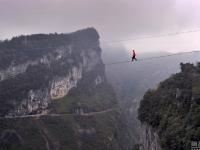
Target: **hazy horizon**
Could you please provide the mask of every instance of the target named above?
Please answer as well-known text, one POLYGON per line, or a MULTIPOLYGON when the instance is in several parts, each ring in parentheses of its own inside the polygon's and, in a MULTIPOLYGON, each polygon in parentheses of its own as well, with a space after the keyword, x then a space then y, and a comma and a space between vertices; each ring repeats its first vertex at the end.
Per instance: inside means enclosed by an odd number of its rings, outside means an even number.
MULTIPOLYGON (((148 35, 156 35, 180 32, 190 30, 199 29, 200 25, 200 21, 199 17, 200 11, 200 2, 195 0, 168 0, 164 1, 156 0, 149 0, 148 2, 144 0, 120 0, 116 1, 112 0, 87 0, 83 1, 71 0, 20 0, 15 1, 7 0, 0 0, 0 17, 1 21, 0 28, 0 40, 13 38, 13 36, 42 33, 66 33, 73 32, 77 30, 89 27, 95 27, 101 36, 102 45, 104 45, 103 41, 117 41, 131 39, 148 35)), ((193 32, 174 36, 167 36, 156 38, 151 38, 127 41, 119 43, 107 43, 112 46, 116 46, 119 44, 123 44, 127 50, 134 49, 140 52, 164 51, 171 52, 178 52, 195 50, 200 49, 200 32, 193 32)))

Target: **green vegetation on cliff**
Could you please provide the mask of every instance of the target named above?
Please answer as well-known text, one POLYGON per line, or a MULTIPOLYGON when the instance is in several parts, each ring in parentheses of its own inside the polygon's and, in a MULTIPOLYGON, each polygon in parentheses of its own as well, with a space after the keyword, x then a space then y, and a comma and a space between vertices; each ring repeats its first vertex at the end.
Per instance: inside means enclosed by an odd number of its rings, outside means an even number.
MULTIPOLYGON (((78 66, 83 63, 82 53, 89 55, 88 51, 92 49, 93 52, 101 53, 101 50, 98 44, 98 40, 99 36, 96 30, 92 28, 87 28, 89 29, 82 30, 69 34, 40 34, 25 36, 21 36, 13 38, 9 41, 5 41, 0 44, 0 116, 3 116, 18 106, 27 96, 30 90, 44 90, 49 86, 51 81, 56 77, 62 77, 68 75, 70 70, 75 66, 78 66), (29 61, 36 61, 36 64, 32 64, 28 65, 24 72, 13 75, 14 70, 18 70, 14 67, 21 65, 21 70, 23 70, 23 65, 29 61), (1 71, 3 72, 10 67, 11 72, 9 76, 5 73, 8 77, 1 81, 1 71), (63 55, 60 59, 56 59, 59 55, 63 55), (60 54, 58 50, 61 50, 65 52, 60 54), (47 63, 43 62, 47 61, 47 63), (43 61, 40 60, 43 59, 43 61)), ((104 70, 102 62, 100 61, 97 68, 97 72, 94 76, 96 77, 98 73, 104 75, 104 70)))
POLYGON ((94 28, 88 28, 88 29, 77 31, 73 33, 67 34, 38 34, 23 36, 15 37, 10 40, 7 40, 0 42, 0 70, 5 69, 11 65, 16 66, 14 65, 18 65, 27 61, 33 60, 46 54, 54 51, 58 48, 70 45, 74 45, 75 46, 74 50, 79 51, 79 47, 75 47, 81 45, 81 49, 90 48, 87 46, 91 46, 92 42, 94 47, 94 43, 98 43, 99 36, 97 32, 94 28))
POLYGON ((99 114, 90 116, 67 115, 62 116, 50 117, 46 116, 39 118, 34 118, 12 119, 1 119, 0 130, 1 135, 0 138, 0 149, 3 150, 47 150, 49 146, 51 150, 57 150, 55 149, 63 150, 77 150, 81 149, 86 150, 119 150, 119 140, 118 133, 115 131, 119 130, 118 117, 116 117, 117 111, 111 111, 113 112, 99 114))
POLYGON ((22 36, 0 43, 0 62, 5 63, 0 65, 0 71, 4 74, 9 67, 13 70, 7 78, 0 74, 2 78, 0 82, 0 150, 77 150, 120 150, 120 134, 122 127, 120 120, 120 112, 116 109, 117 105, 116 96, 112 88, 108 83, 105 74, 105 67, 101 59, 101 49, 99 46, 99 36, 95 29, 90 28, 70 34, 59 34, 22 36), (62 82, 62 84, 55 85, 55 87, 66 87, 71 86, 64 97, 60 99, 53 99, 51 93, 54 90, 54 83, 62 82), (12 75, 16 66, 20 66, 28 61, 35 61, 38 63, 29 64, 25 70, 12 75), (35 114, 50 113, 39 117, 38 115, 26 117, 28 115, 35 114), (19 115, 22 117, 14 118, 4 117, 8 115, 11 116, 19 115), (43 101, 46 106, 44 110, 40 111, 43 101), (39 91, 38 94, 32 94, 33 91, 39 91), (78 75, 80 71, 81 76, 79 80, 78 75), (66 82, 64 77, 69 77, 66 82), (68 75, 73 73, 73 77, 68 75), (24 114, 23 110, 28 112, 24 114), (75 71, 77 67, 79 71, 75 71), (22 113, 18 114, 19 110, 22 113), (34 95, 37 95, 36 99, 34 95))
POLYGON ((143 99, 140 104, 139 113, 139 118, 142 123, 146 123, 156 129, 159 136, 161 145, 164 150, 186 150, 191 148, 191 141, 200 141, 200 63, 196 67, 192 64, 186 63, 188 64, 181 64, 181 72, 173 75, 168 79, 161 83, 158 88, 154 90, 150 90, 144 95, 143 99))

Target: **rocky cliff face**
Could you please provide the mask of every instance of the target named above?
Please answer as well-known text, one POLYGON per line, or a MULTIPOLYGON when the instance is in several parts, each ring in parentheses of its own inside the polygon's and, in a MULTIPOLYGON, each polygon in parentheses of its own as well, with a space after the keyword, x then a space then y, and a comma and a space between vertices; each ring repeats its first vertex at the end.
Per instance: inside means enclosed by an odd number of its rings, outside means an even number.
MULTIPOLYGON (((103 150, 107 149, 112 150, 116 150, 120 149, 118 132, 119 120, 117 108, 117 100, 111 86, 107 82, 105 75, 105 68, 101 58, 101 49, 99 45, 99 36, 96 30, 92 28, 87 29, 68 34, 51 34, 47 35, 43 34, 17 37, 9 41, 0 42, 0 111, 1 118, 0 132, 4 141, 4 133, 17 133, 19 149, 30 149, 50 149, 95 150, 103 150), (46 114, 40 117, 12 118, 14 116, 34 115, 36 114, 46 114), (47 115, 49 114, 61 114, 56 116, 47 115)), ((0 147, 6 149, 13 146, 11 140, 6 143, 0 141, 0 147)))
POLYGON ((156 130, 154 130, 151 126, 147 125, 145 125, 145 124, 141 126, 140 140, 141 146, 140 145, 140 150, 161 150, 160 144, 159 141, 159 137, 156 130))
POLYGON ((143 99, 140 104, 139 113, 139 118, 143 125, 142 136, 141 140, 142 148, 140 149, 156 149, 160 150, 160 148, 163 150, 180 150, 182 149, 187 150, 191 149, 192 141, 198 141, 200 137, 200 132, 199 128, 200 124, 199 120, 200 112, 199 110, 200 106, 200 64, 195 65, 189 63, 185 64, 181 64, 181 72, 173 75, 165 81, 161 82, 157 89, 150 90, 144 95, 143 99))
MULTIPOLYGON (((76 87, 79 80, 82 79, 83 74, 85 74, 89 72, 99 65, 103 66, 100 55, 101 51, 98 41, 98 35, 94 29, 87 29, 87 33, 83 34, 79 32, 67 35, 41 35, 34 39, 32 36, 23 36, 1 44, 0 48, 7 53, 13 49, 19 50, 14 53, 4 57, 5 54, 0 58, 8 61, 4 62, 6 67, 0 67, 0 100, 10 106, 1 111, 1 115, 16 115, 40 113, 46 113, 50 110, 46 109, 52 101, 62 98, 67 95, 72 88, 76 87), (49 41, 48 46, 38 47, 44 41, 49 41), (43 78, 45 85, 40 81, 36 80, 43 80, 40 78, 43 78), (59 38, 62 37, 61 41, 57 41, 57 37, 59 38), (20 53, 22 48, 23 53, 20 55, 15 53, 20 53), (90 40, 89 34, 94 35, 90 40), (19 82, 28 82, 25 86, 24 84, 19 82), (25 38, 27 44, 23 43, 25 38), (38 48, 41 52, 41 56, 39 53, 38 48), (35 86, 37 83, 42 85, 35 86), (30 54, 33 53, 33 59, 30 54), (34 54, 38 54, 34 58, 34 54), (35 78, 34 82, 31 78, 35 78), (15 94, 19 94, 16 98, 15 94), (9 90, 6 93, 5 89, 9 90), (12 59, 8 60, 10 56, 12 59), (44 36, 44 39, 41 37, 44 36)), ((102 78, 100 74, 94 82, 98 82, 102 78)))

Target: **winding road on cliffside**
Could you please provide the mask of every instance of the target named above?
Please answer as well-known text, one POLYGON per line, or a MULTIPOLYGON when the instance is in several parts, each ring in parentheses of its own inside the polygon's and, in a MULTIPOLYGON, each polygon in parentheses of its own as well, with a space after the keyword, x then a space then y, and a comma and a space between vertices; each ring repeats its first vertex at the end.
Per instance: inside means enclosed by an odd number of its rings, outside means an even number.
POLYGON ((25 118, 39 118, 45 116, 52 117, 67 116, 92 116, 100 114, 102 114, 114 111, 120 109, 118 108, 109 108, 111 109, 102 110, 104 111, 92 112, 80 114, 63 113, 61 114, 39 114, 31 115, 15 116, 10 116, 0 117, 0 119, 10 119, 25 118))

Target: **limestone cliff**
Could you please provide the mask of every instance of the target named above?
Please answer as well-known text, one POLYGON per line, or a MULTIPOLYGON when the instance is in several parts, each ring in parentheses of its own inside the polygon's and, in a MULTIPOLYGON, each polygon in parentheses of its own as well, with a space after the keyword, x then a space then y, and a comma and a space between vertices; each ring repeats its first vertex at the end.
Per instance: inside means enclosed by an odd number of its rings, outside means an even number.
POLYGON ((143 124, 141 127, 140 139, 141 147, 140 145, 140 150, 161 150, 160 144, 159 141, 159 137, 156 130, 154 130, 151 126, 143 124))
MULTIPOLYGON (((78 81, 82 78, 83 74, 86 74, 99 65, 103 66, 100 55, 101 51, 98 41, 99 36, 94 29, 86 29, 83 33, 77 32, 72 34, 52 35, 43 35, 23 36, 1 43, 0 48, 4 54, 0 56, 0 60, 6 60, 1 64, 0 71, 0 101, 2 101, 0 108, 1 115, 16 115, 40 113, 46 113, 50 110, 46 109, 52 101, 66 96, 71 89, 77 86, 78 81), (27 43, 23 43, 25 39, 27 43), (47 41, 47 46, 44 45, 47 41), (4 108, 6 104, 8 107, 4 108), (92 37, 89 37, 90 33, 92 37)), ((96 82, 99 82, 99 78, 105 78, 98 74, 96 82)))
POLYGON ((120 123, 119 120, 119 113, 115 94, 112 88, 107 82, 105 74, 105 67, 101 59, 101 49, 99 43, 99 36, 96 30, 92 28, 87 29, 68 34, 42 34, 16 37, 11 40, 0 43, 0 113, 1 117, 0 134, 0 139, 7 142, 0 142, 0 148, 8 149, 14 147, 17 149, 49 149, 94 150, 120 150, 119 135, 118 137, 120 123), (16 143, 6 139, 4 134, 11 134, 18 139, 17 141, 18 147, 12 145, 16 143), (12 117, 19 116, 16 118, 12 117))

